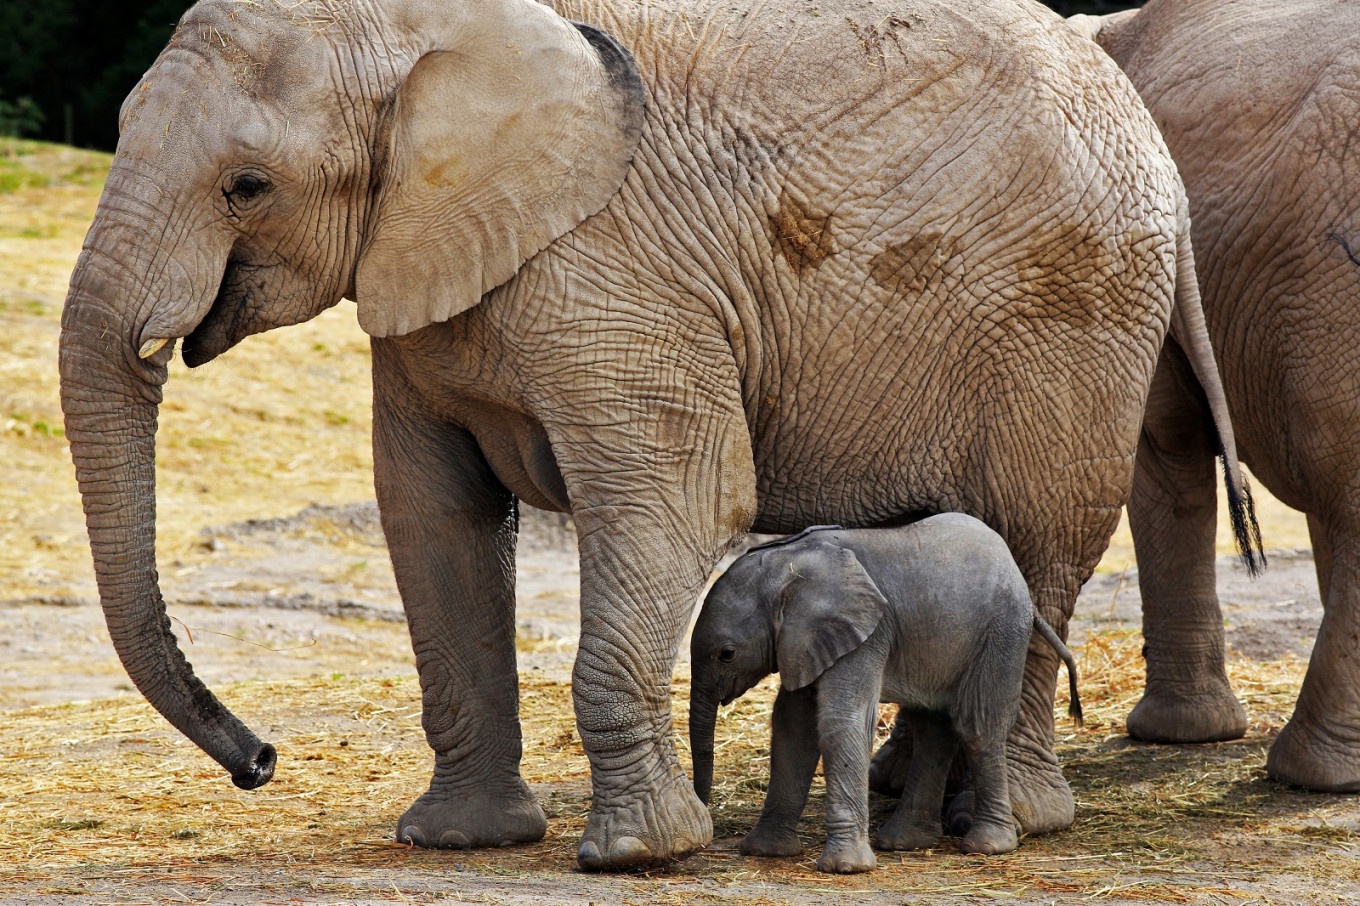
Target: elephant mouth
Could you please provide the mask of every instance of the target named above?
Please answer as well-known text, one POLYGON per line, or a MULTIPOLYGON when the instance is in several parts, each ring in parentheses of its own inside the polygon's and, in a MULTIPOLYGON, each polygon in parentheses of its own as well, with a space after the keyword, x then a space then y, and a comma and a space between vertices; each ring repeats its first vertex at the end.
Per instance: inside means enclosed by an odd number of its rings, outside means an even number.
POLYGON ((257 308, 254 299, 256 295, 256 272, 261 269, 229 262, 225 275, 212 304, 202 320, 183 340, 181 352, 184 363, 192 368, 208 363, 237 344, 252 332, 249 326, 251 315, 257 308))

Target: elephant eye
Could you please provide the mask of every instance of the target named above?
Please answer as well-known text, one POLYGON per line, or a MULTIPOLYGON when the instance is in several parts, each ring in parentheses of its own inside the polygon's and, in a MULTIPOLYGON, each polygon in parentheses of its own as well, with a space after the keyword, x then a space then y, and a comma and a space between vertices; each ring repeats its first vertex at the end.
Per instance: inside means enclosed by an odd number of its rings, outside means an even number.
POLYGON ((225 195, 229 204, 234 209, 239 206, 247 204, 265 193, 270 189, 271 185, 267 179, 260 175, 252 173, 241 173, 231 179, 229 186, 225 190, 225 195))
POLYGON ((721 663, 730 663, 734 661, 736 656, 736 650, 734 646, 728 645, 721 648, 718 654, 718 658, 721 663))

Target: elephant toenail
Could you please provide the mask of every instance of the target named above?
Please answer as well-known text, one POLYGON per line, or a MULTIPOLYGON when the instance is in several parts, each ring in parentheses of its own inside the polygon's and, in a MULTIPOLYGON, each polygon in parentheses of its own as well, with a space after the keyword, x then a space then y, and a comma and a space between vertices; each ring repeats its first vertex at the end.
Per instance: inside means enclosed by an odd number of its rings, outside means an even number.
POLYGON ((640 839, 630 836, 622 836, 615 841, 611 847, 610 852, 612 861, 617 865, 628 865, 635 864, 650 860, 652 856, 651 850, 640 839))
POLYGON ((471 848, 471 843, 468 837, 458 830, 451 829, 444 832, 439 838, 438 847, 442 849, 447 849, 462 850, 471 848))
POLYGON ((398 842, 417 847, 423 848, 427 848, 427 839, 422 828, 414 825, 408 825, 400 830, 398 834, 398 842))
POLYGON ((605 864, 598 847, 593 841, 583 841, 578 850, 577 861, 581 868, 588 870, 598 870, 604 868, 605 864))

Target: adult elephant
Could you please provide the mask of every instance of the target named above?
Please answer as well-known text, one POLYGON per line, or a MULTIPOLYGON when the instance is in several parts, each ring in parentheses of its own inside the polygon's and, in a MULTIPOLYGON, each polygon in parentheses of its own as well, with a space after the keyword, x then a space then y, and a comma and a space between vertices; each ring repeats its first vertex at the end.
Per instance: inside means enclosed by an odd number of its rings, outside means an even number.
MULTIPOLYGON (((1116 522, 1130 485, 1142 411, 1168 325, 1192 352, 1210 399, 1222 402, 1195 292, 1183 189, 1151 119, 1111 61, 1047 10, 1016 0, 959 11, 947 0, 907 0, 886 11, 869 0, 760 12, 707 0, 562 0, 552 9, 522 0, 330 0, 244 3, 208 0, 194 7, 122 111, 120 146, 64 308, 61 360, 63 401, 109 630, 130 676, 158 710, 224 766, 242 788, 267 782, 276 757, 194 677, 169 631, 154 564, 156 410, 175 340, 189 366, 205 364, 250 334, 309 318, 348 295, 373 340, 375 485, 422 680, 424 729, 436 756, 432 785, 399 820, 398 837, 419 845, 462 848, 538 839, 546 821, 521 777, 513 614, 516 501, 574 513, 581 552, 581 640, 572 690, 595 793, 578 859, 587 869, 659 864, 705 845, 712 823, 677 764, 668 688, 679 641, 713 563, 736 535, 830 522, 866 527, 954 509, 982 517, 1007 538, 1047 619, 1061 631, 1116 522)), ((1010 744, 1016 814, 1032 833, 1070 824, 1073 801, 1053 754, 1051 706, 1057 663, 1044 645, 1030 655, 1024 713, 1010 744)), ((1215 411, 1237 494, 1233 440, 1221 404, 1215 411)))
MULTIPOLYGON (((1243 459, 1274 495, 1307 515, 1325 613, 1294 714, 1270 749, 1266 770, 1274 779, 1317 790, 1360 791, 1360 547, 1360 326, 1355 321, 1360 302, 1360 188, 1360 159, 1350 151, 1354 123, 1359 122, 1360 5, 1311 0, 1280 4, 1266 0, 1152 0, 1138 13, 1074 19, 1118 60, 1153 112, 1184 178, 1190 201, 1202 297, 1243 459)), ((1201 428, 1203 408, 1178 357, 1168 357, 1154 380, 1146 435, 1140 446, 1130 514, 1141 578, 1147 663, 1147 690, 1128 719, 1129 734, 1152 741, 1189 742, 1234 738, 1244 734, 1247 720, 1227 681, 1223 660, 1223 627, 1213 579, 1214 485, 1211 450, 1201 428)))

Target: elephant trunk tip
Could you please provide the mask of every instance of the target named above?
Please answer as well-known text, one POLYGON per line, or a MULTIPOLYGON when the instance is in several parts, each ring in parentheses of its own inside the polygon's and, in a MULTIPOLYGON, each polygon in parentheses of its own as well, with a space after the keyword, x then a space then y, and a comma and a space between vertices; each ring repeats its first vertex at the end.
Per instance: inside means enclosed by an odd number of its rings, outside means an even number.
POLYGON ((711 791, 711 778, 706 780, 696 777, 694 781, 694 787, 696 795, 704 806, 710 805, 711 791))
POLYGON ((232 780, 235 786, 244 790, 251 790, 259 788, 269 782, 273 776, 277 760, 277 754, 274 746, 262 743, 260 748, 244 767, 232 772, 232 780))

